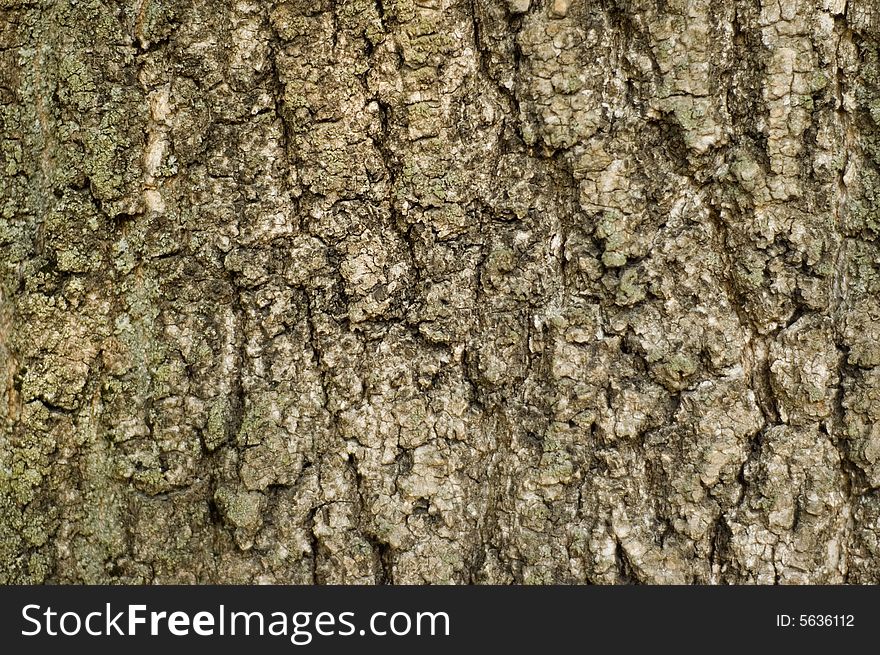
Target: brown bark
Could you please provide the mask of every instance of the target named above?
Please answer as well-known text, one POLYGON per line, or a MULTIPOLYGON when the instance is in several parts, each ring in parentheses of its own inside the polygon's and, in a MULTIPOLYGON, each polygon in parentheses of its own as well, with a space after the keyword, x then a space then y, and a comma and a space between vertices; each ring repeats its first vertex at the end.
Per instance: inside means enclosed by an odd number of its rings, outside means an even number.
POLYGON ((880 289, 877 208, 880 106, 879 11, 868 1, 528 0, 101 1, 5 0, 0 12, 0 582, 673 583, 877 583, 880 524, 880 289))

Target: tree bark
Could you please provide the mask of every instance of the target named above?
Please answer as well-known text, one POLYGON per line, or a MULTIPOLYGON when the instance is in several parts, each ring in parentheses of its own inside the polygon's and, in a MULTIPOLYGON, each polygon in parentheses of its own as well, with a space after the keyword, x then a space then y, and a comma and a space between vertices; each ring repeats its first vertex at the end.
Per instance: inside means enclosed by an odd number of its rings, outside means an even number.
POLYGON ((287 2, 184 0, 1 0, 0 22, 0 583, 621 583, 880 583, 880 137, 880 6, 870 0, 294 0, 287 2))

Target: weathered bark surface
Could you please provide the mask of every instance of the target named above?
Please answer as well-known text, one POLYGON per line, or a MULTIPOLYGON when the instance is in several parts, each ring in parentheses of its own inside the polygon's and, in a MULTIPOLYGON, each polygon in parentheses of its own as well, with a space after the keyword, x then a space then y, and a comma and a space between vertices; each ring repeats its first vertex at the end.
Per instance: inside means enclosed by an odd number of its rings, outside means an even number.
POLYGON ((880 4, 869 0, 295 0, 288 2, 196 0, 0 0, 0 582, 316 582, 351 583, 880 582, 880 79, 880 4))

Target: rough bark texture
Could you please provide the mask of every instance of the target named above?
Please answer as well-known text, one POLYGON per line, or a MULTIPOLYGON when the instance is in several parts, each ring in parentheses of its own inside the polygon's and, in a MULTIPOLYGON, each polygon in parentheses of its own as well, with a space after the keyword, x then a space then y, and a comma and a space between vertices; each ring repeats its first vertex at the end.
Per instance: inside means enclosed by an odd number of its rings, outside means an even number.
POLYGON ((592 583, 880 582, 880 6, 875 0, 243 0, 0 0, 0 582, 592 583))

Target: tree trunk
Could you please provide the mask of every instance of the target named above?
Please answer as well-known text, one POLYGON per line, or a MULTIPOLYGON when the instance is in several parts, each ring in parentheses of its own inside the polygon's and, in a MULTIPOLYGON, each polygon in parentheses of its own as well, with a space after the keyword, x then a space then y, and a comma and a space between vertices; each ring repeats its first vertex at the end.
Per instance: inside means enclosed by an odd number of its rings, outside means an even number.
POLYGON ((188 0, 2 0, 0 23, 0 583, 290 582, 295 583, 875 583, 880 580, 880 291, 880 6, 871 0, 294 0, 287 2, 188 0))

